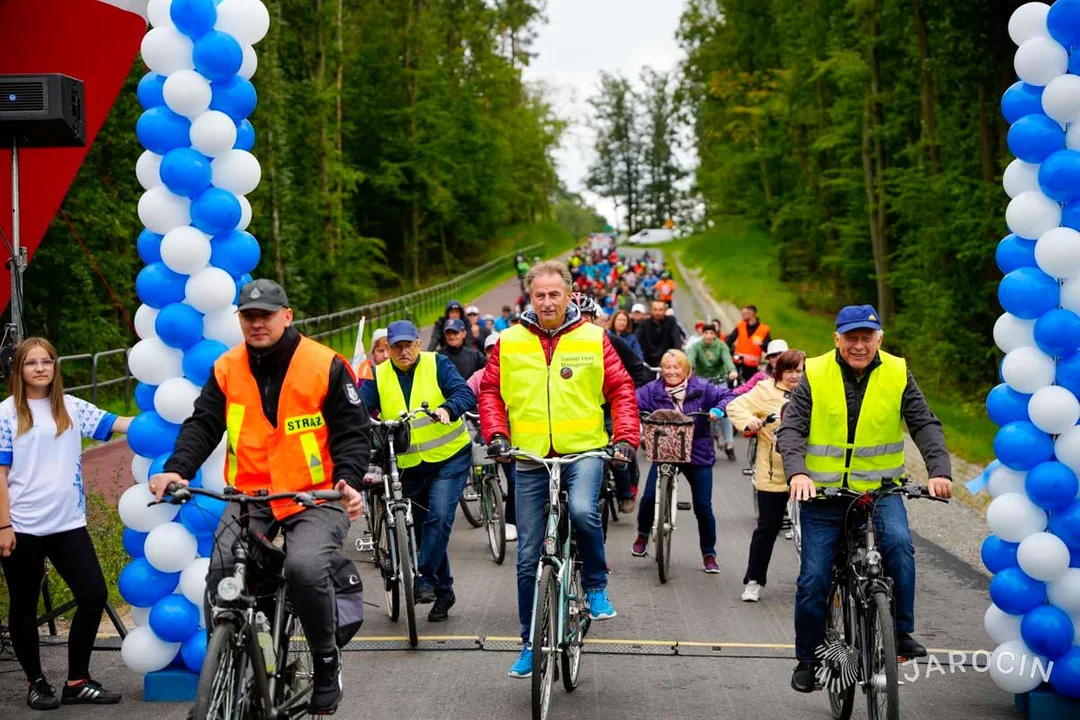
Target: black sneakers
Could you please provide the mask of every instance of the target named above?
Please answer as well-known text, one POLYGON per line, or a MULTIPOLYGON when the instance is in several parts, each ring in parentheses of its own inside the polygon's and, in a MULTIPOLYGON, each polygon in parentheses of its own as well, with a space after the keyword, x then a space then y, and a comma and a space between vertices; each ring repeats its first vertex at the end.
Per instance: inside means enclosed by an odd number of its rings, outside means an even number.
POLYGON ((417 583, 414 587, 414 603, 418 605, 423 604, 429 604, 436 601, 436 595, 434 589, 429 585, 417 583))
POLYGON ((50 686, 44 677, 40 677, 29 685, 26 703, 31 709, 38 710, 49 710, 59 708, 60 703, 55 694, 54 688, 50 686))
POLYGON ((436 598, 433 606, 428 616, 429 622, 440 622, 448 620, 448 610, 455 604, 456 598, 451 590, 448 595, 441 595, 436 598))
POLYGON ((65 705, 90 704, 114 704, 119 703, 122 697, 120 693, 107 690, 98 682, 92 679, 87 679, 80 684, 73 686, 65 684, 62 691, 61 703, 65 705))
POLYGON ((314 671, 314 686, 308 708, 309 713, 317 715, 331 715, 335 713, 342 696, 340 650, 327 655, 313 655, 314 671))
POLYGON ((926 648, 916 641, 909 633, 896 633, 897 656, 907 659, 926 657, 927 653, 926 648))
POLYGON ((816 671, 818 667, 818 663, 800 661, 797 665, 793 673, 791 681, 791 687, 795 690, 802 693, 812 693, 816 688, 816 671))

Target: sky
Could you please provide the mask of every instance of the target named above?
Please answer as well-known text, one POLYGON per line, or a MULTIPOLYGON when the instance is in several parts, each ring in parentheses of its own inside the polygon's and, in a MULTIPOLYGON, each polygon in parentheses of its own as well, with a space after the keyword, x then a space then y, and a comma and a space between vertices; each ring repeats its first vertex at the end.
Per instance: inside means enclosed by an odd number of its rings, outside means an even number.
POLYGON ((579 192, 615 226, 614 204, 584 190, 584 180, 593 157, 593 134, 586 124, 592 111, 586 99, 598 89, 600 71, 618 72, 636 81, 642 68, 648 66, 659 71, 674 69, 682 55, 674 37, 683 7, 683 0, 548 0, 546 14, 548 22, 540 27, 533 51, 537 54, 525 71, 525 80, 546 84, 557 115, 570 122, 561 146, 555 154, 560 178, 570 190, 579 192))

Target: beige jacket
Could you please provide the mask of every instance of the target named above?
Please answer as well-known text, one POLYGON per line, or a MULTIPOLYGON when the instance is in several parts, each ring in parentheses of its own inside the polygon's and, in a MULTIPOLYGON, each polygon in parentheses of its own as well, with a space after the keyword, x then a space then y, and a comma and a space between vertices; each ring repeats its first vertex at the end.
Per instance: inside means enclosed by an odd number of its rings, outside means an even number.
POLYGON ((751 419, 756 418, 763 420, 771 414, 776 414, 777 422, 762 426, 758 433, 758 447, 755 466, 754 484, 757 489, 764 492, 789 492, 780 454, 776 449, 775 434, 780 424, 779 420, 782 408, 787 402, 784 391, 778 387, 772 378, 768 378, 754 385, 750 392, 736 398, 727 405, 726 412, 734 426, 741 431, 745 430, 751 419))

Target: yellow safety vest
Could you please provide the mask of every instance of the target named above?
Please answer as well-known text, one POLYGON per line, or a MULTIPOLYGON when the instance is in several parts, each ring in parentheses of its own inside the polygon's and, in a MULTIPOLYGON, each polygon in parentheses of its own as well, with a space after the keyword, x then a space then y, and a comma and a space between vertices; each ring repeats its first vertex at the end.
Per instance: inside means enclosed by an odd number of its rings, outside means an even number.
POLYGON ((811 388, 812 404, 806 463, 810 477, 819 486, 846 486, 857 492, 865 492, 900 479, 905 476, 903 426, 901 410, 902 396, 907 383, 906 360, 880 351, 881 364, 863 380, 867 385, 857 423, 854 443, 847 442, 848 432, 847 405, 842 372, 833 352, 805 361, 806 376, 811 388))
MULTIPOLYGON (((386 420, 396 419, 404 411, 411 411, 419 408, 425 400, 432 411, 442 405, 446 400, 437 382, 437 357, 435 353, 421 352, 413 371, 414 375, 410 399, 406 402, 392 361, 386 361, 377 366, 375 374, 380 401, 381 415, 386 420)), ((448 459, 472 443, 460 418, 445 426, 426 416, 420 416, 412 421, 409 447, 403 452, 398 454, 398 465, 402 468, 414 467, 422 462, 437 463, 448 459)))
POLYGON ((513 326, 500 334, 499 351, 501 395, 508 411, 512 442, 517 446, 545 458, 553 448, 560 455, 599 449, 608 443, 602 407, 605 401, 603 394, 604 370, 603 344, 604 330, 587 322, 559 336, 550 364, 538 337, 522 325, 513 326))

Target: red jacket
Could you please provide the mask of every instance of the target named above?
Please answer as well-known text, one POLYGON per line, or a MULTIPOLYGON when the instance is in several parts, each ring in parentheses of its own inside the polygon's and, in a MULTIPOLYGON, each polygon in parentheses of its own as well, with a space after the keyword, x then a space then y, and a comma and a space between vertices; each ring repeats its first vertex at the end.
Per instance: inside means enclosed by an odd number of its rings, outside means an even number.
MULTIPOLYGON (((612 423, 612 442, 626 441, 635 447, 639 444, 640 423, 634 385, 622 362, 605 333, 603 338, 604 372, 603 394, 611 409, 612 423)), ((479 398, 479 411, 483 436, 489 443, 494 435, 500 434, 512 439, 507 417, 507 410, 501 395, 499 347, 497 343, 487 361, 481 382, 479 398)), ((553 353, 561 336, 584 322, 577 313, 576 306, 571 305, 568 314, 568 322, 551 337, 537 325, 532 310, 522 316, 522 323, 538 337, 546 355, 547 362, 550 366, 553 353)))

